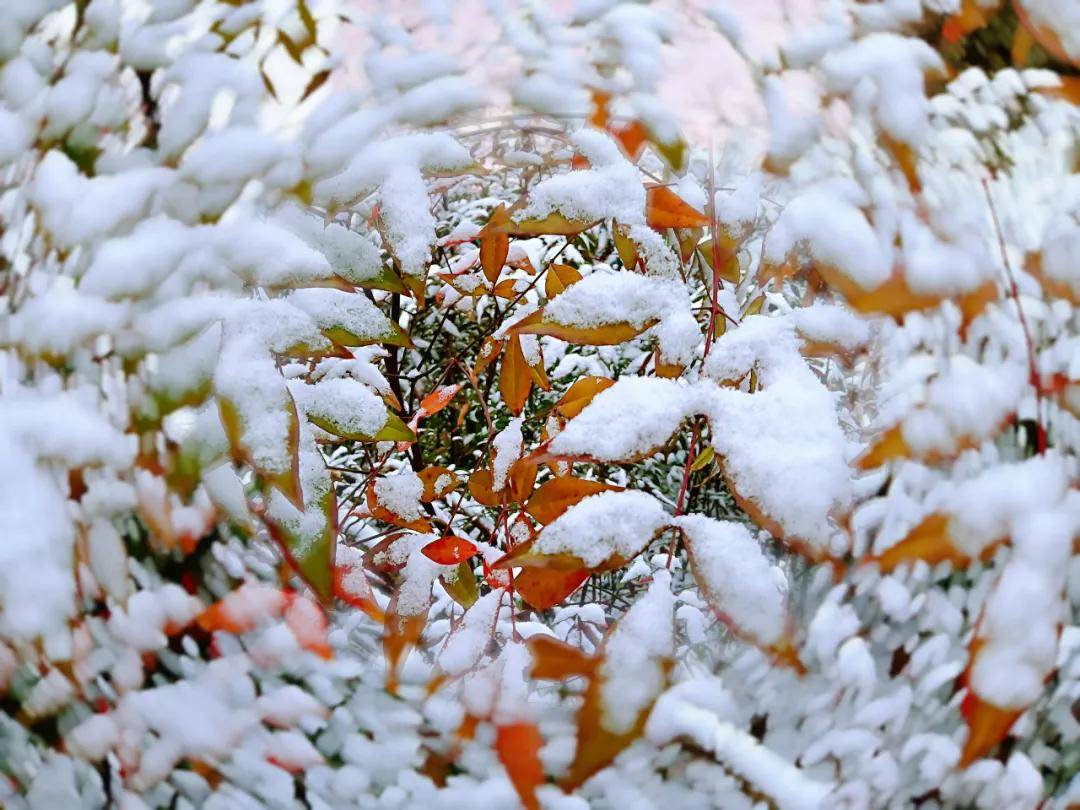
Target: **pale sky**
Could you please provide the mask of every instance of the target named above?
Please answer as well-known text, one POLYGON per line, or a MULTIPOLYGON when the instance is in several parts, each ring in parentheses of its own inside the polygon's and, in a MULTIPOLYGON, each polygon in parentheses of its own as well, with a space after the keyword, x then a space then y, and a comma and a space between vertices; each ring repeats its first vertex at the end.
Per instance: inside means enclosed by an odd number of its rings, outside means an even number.
MULTIPOLYGON (((658 0, 652 5, 669 11, 678 23, 676 41, 666 48, 665 74, 661 84, 661 94, 678 118, 687 136, 696 143, 721 142, 733 125, 743 127, 762 121, 762 113, 741 60, 713 25, 704 23, 702 12, 716 0, 658 0)), ((430 36, 440 49, 458 56, 475 80, 482 81, 498 73, 497 61, 513 56, 497 51, 497 30, 484 0, 350 0, 345 7, 364 13, 386 13, 410 27, 433 11, 444 20, 438 27, 429 25, 413 33, 419 37, 430 36)), ((758 54, 784 40, 785 32, 813 21, 820 0, 727 0, 726 7, 740 17, 748 51, 758 54)), ((355 54, 355 59, 346 56, 347 75, 358 84, 363 84, 362 57, 365 45, 352 25, 341 29, 349 32, 345 52, 355 54)), ((554 13, 566 12, 574 4, 566 0, 552 0, 550 7, 554 13)))

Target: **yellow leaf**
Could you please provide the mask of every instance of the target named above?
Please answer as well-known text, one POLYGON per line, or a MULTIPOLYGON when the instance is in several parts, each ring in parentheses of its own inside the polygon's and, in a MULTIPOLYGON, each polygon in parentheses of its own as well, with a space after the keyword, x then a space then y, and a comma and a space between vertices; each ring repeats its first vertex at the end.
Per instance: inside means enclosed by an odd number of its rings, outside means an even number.
POLYGON ((473 371, 474 376, 479 376, 498 355, 504 346, 505 340, 497 339, 491 336, 487 336, 483 342, 476 362, 473 371))
POLYGON ((508 300, 516 298, 518 294, 517 289, 518 279, 508 278, 497 283, 492 291, 495 296, 508 300))
POLYGON ((556 212, 539 219, 531 219, 519 221, 510 220, 507 224, 498 226, 497 229, 513 236, 563 235, 572 236, 582 232, 593 226, 596 222, 587 222, 571 220, 556 212))
POLYGON ((468 484, 469 492, 476 501, 482 505, 490 507, 500 506, 503 502, 503 493, 495 493, 493 489, 493 482, 491 470, 486 468, 481 468, 473 472, 470 476, 468 484))
POLYGON ((467 609, 477 600, 479 593, 477 581, 471 566, 465 560, 457 566, 456 575, 452 578, 444 575, 439 578, 448 595, 459 605, 467 609))
POLYGON ((712 445, 708 445, 702 452, 698 454, 691 466, 691 471, 695 472, 700 470, 710 463, 715 458, 715 452, 712 445))
POLYGON ((638 259, 638 251, 637 246, 629 236, 628 231, 616 223, 613 223, 612 234, 617 253, 625 269, 633 270, 636 267, 638 259))
POLYGON ((545 279, 545 293, 548 299, 553 298, 570 286, 582 278, 581 274, 573 267, 563 264, 550 264, 545 279))
POLYGON ((557 403, 555 407, 558 412, 568 419, 577 415, 589 404, 596 395, 614 385, 615 381, 610 378, 594 376, 586 376, 576 380, 557 403))
POLYGON ((622 343, 633 338, 655 325, 659 319, 652 319, 638 327, 626 322, 620 322, 601 326, 585 327, 570 326, 546 320, 542 309, 523 319, 510 328, 510 333, 549 335, 571 343, 590 345, 613 345, 622 343))
MULTIPOLYGON (((720 267, 718 273, 720 278, 733 284, 738 284, 741 277, 741 270, 736 252, 733 244, 725 244, 730 241, 721 236, 719 243, 718 255, 720 267)), ((702 243, 699 247, 700 254, 705 262, 711 269, 716 270, 714 261, 713 240, 710 238, 702 243)))

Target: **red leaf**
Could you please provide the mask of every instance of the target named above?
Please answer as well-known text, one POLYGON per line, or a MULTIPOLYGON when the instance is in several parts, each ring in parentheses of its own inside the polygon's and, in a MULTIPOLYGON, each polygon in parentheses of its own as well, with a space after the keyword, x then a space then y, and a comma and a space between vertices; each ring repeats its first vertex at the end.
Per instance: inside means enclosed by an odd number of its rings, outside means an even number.
POLYGON ((428 544, 422 548, 422 553, 431 560, 441 565, 456 565, 466 560, 477 553, 477 547, 469 541, 452 535, 447 535, 428 544))

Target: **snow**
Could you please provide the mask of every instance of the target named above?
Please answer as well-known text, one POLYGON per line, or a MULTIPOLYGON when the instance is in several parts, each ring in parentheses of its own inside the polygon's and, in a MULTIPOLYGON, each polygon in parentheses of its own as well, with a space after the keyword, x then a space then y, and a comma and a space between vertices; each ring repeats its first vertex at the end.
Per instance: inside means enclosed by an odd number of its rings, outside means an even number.
POLYGON ((319 217, 310 215, 295 206, 287 206, 278 212, 275 219, 325 257, 335 274, 351 283, 361 285, 379 275, 383 268, 379 250, 370 239, 335 222, 325 222, 319 217))
POLYGON ((1073 63, 1080 60, 1080 12, 1075 3, 1064 0, 1020 0, 1020 4, 1031 24, 1036 28, 1050 32, 1057 40, 1058 46, 1073 63))
POLYGON ((595 271, 565 290, 549 302, 544 310, 546 319, 564 325, 580 327, 592 327, 624 323, 639 329, 676 312, 689 309, 688 292, 681 282, 628 273, 595 271))
POLYGON ((882 130, 898 142, 916 145, 925 137, 929 128, 929 105, 924 94, 924 76, 929 73, 945 74, 945 66, 940 56, 927 44, 921 40, 890 33, 873 33, 846 46, 828 53, 821 61, 828 90, 835 93, 853 93, 858 86, 859 92, 853 96, 876 121, 882 130))
POLYGON ((500 588, 480 597, 466 612, 460 623, 453 629, 437 656, 438 666, 449 676, 459 676, 474 668, 482 661, 488 646, 491 642, 500 610, 507 593, 500 588))
POLYGON ((675 518, 673 522, 684 532, 692 560, 694 572, 704 593, 719 614, 728 618, 737 630, 767 647, 780 641, 788 622, 785 605, 786 585, 782 572, 775 570, 763 553, 760 545, 742 524, 717 520, 700 515, 686 515, 675 518))
POLYGON ((658 500, 643 492, 629 491, 602 492, 583 499, 542 529, 532 548, 533 552, 544 555, 570 555, 580 560, 585 567, 596 567, 615 556, 629 560, 646 548, 656 534, 670 523, 670 517, 658 500))
POLYGON ((53 150, 46 154, 38 166, 32 185, 28 192, 30 200, 40 212, 43 224, 60 246, 70 248, 111 234, 124 226, 131 226, 148 213, 155 196, 171 179, 172 170, 155 167, 132 169, 120 175, 85 178, 72 161, 60 152, 53 150))
MULTIPOLYGON (((933 453, 948 454, 956 452, 964 440, 982 441, 995 435, 1010 415, 1014 413, 1026 384, 1026 369, 1018 363, 998 364, 980 364, 962 354, 952 358, 950 366, 929 380, 922 389, 912 386, 908 396, 915 400, 914 406, 900 417, 898 421, 905 444, 919 458, 933 453)), ((885 423, 892 421, 888 415, 900 406, 900 402, 887 409, 885 423)))
POLYGON ((871 328, 868 321, 859 317, 844 306, 820 302, 816 302, 807 307, 799 307, 792 310, 790 314, 791 319, 799 333, 810 342, 835 345, 846 351, 854 351, 863 347, 870 338, 871 328))
POLYGON ((798 160, 818 139, 821 129, 821 121, 817 115, 799 114, 792 110, 787 91, 778 77, 767 77, 763 85, 762 98, 765 106, 771 132, 768 153, 768 158, 772 165, 779 167, 786 167, 798 160))
POLYGON ((764 251, 765 261, 780 265, 794 249, 802 247, 816 261, 835 268, 864 289, 871 289, 885 282, 890 274, 888 259, 865 215, 850 202, 825 189, 800 195, 787 204, 769 232, 764 251))
POLYGON ((1060 507, 1038 511, 1030 508, 1018 517, 1013 530, 1014 556, 1006 565, 985 607, 976 637, 984 642, 975 655, 971 673, 971 688, 983 699, 1001 708, 1024 708, 1037 700, 1043 690, 1043 682, 1055 665, 1059 632, 1065 609, 1064 587, 1073 538, 1080 532, 1080 498, 1074 490, 1060 507))
POLYGON ((822 807, 833 785, 811 779, 798 768, 760 744, 752 737, 729 723, 721 721, 711 712, 682 700, 669 693, 661 698, 649 719, 646 734, 655 745, 662 745, 673 739, 685 736, 705 750, 713 753, 719 761, 773 800, 779 808, 794 810, 822 807))
MULTIPOLYGON (((320 3, 292 9, 155 0, 137 9, 112 1, 26 0, 0 14, 0 276, 0 687, 7 695, 0 805, 32 809, 108 803, 122 808, 291 806, 302 798, 313 806, 518 806, 492 743, 494 725, 535 721, 542 737, 542 806, 905 806, 929 795, 945 806, 1026 807, 1080 796, 1062 753, 1075 741, 1076 653, 1077 420, 1075 108, 1062 99, 1057 69, 968 69, 927 99, 927 80, 943 67, 931 43, 912 38, 926 11, 917 0, 789 9, 780 29, 765 10, 732 4, 687 17, 685 9, 599 0, 563 7, 441 4, 342 18, 320 3), (491 471, 498 488, 526 448, 540 442, 540 477, 571 473, 627 488, 583 499, 535 535, 527 518, 477 504, 464 487, 427 507, 418 478, 394 442, 359 442, 385 427, 392 390, 407 400, 430 389, 436 373, 460 383, 482 332, 502 337, 544 304, 541 328, 641 334, 611 346, 519 333, 529 364, 550 360, 552 389, 510 423, 500 399, 472 405, 448 435, 423 434, 422 461, 466 478, 493 424, 491 471), (715 153, 693 134, 684 171, 648 147, 635 165, 610 136, 587 125, 591 90, 607 94, 613 128, 637 120, 655 141, 675 142, 682 118, 672 101, 671 65, 729 36, 762 109, 730 96, 715 153), (725 320, 722 337, 703 347, 709 283, 645 222, 644 179, 716 213, 723 240, 739 247, 740 284, 724 284, 719 303, 735 318, 767 283, 768 315, 725 320), (605 727, 618 733, 647 720, 646 737, 567 795, 555 784, 573 759, 582 682, 534 683, 524 640, 546 632, 595 658, 605 727), (462 568, 434 564, 421 548, 449 532, 474 541, 488 566, 532 536, 533 563, 612 569, 551 612, 509 608, 510 572, 474 567, 480 598, 463 614, 453 585, 462 568), (1020 298, 1003 295, 974 318, 949 301, 895 318, 866 319, 790 270, 796 250, 844 293, 892 282, 927 300, 947 299, 1008 280, 980 180, 992 161, 990 189, 1020 298), (478 224, 500 203, 520 217, 558 214, 600 226, 567 244, 561 235, 511 240, 515 309, 478 292, 478 224), (965 565, 902 565, 888 575, 858 561, 881 552, 934 515, 965 565), (960 772, 964 692, 1021 715, 1006 744, 960 772), (395 695, 386 692, 376 609, 428 620, 395 695), (312 566, 338 558, 337 589, 373 601, 368 613, 341 601, 319 607, 283 550, 312 566), (584 374, 618 380, 569 421, 551 403, 584 374), (852 479, 860 449, 895 428, 908 455, 852 479), (550 301, 529 283, 553 259, 577 267, 584 279, 550 301), (370 481, 377 501, 402 517, 437 523, 436 535, 384 525, 361 504, 370 481), (717 457, 687 472, 688 420, 705 430, 717 457), (292 64, 274 30, 305 38, 311 11, 320 42, 292 64), (644 261, 613 273, 612 219, 644 261), (456 291, 421 290, 436 257, 448 264, 456 291), (771 660, 788 643, 809 671, 802 679, 771 660), (512 96, 552 115, 502 117, 512 96), (308 104, 295 103, 312 73, 331 76, 308 104), (894 169, 908 146, 923 189, 894 169), (1022 310, 1044 389, 1034 396, 1022 310), (1045 426, 1049 450, 1031 454, 1031 422, 1045 426), (350 90, 354 53, 371 86, 350 90), (763 139, 736 122, 748 112, 768 130, 763 139), (385 292, 403 275, 417 298, 385 292), (369 573, 364 555, 389 537, 369 573), (685 473, 692 487, 671 515, 685 473), (447 759, 452 779, 428 778, 447 759)), ((1065 0, 1017 0, 1046 47, 1077 51, 1065 0)))
POLYGON ((700 398, 696 388, 670 380, 639 377, 624 377, 600 393, 551 440, 547 450, 557 456, 584 456, 604 462, 633 460, 647 456, 667 444, 683 421, 698 410, 700 398))
POLYGON ((513 464, 521 457, 523 442, 522 430, 523 418, 518 417, 511 420, 492 440, 492 447, 494 451, 492 466, 492 491, 497 492, 503 491, 507 483, 507 477, 513 464))
POLYGON ((653 576, 653 581, 648 590, 617 623, 603 643, 601 663, 598 670, 601 686, 600 693, 602 702, 601 725, 609 732, 620 734, 630 731, 641 715, 659 695, 666 682, 665 664, 674 655, 674 600, 671 590, 671 578, 667 571, 659 570, 653 576))
POLYGON ((322 330, 332 333, 337 341, 349 345, 356 341, 375 342, 382 338, 387 338, 394 332, 389 318, 363 295, 328 289, 302 289, 293 291, 285 300, 307 313, 322 330))
POLYGON ((324 425, 331 425, 350 436, 375 436, 387 422, 388 412, 382 400, 366 386, 350 378, 325 379, 313 385, 296 382, 289 383, 289 391, 298 408, 310 419, 324 425))
POLYGON ((550 177, 536 184, 530 192, 526 206, 512 215, 517 222, 543 218, 557 212, 572 221, 588 223, 604 219, 613 219, 624 225, 642 224, 644 220, 646 195, 637 170, 622 154, 618 145, 608 136, 593 130, 585 129, 574 133, 572 140, 575 147, 589 162, 590 168, 550 177))
POLYGON ((423 494, 423 483, 411 467, 404 465, 395 475, 380 476, 374 480, 373 487, 378 502, 394 514, 408 521, 418 520, 422 517, 421 498, 423 494))
POLYGON ((293 465, 293 457, 289 450, 291 427, 296 409, 272 357, 251 339, 238 336, 225 341, 214 377, 214 387, 218 397, 235 409, 240 422, 240 442, 256 467, 271 474, 280 474, 289 471, 293 465))
POLYGON ((830 520, 846 513, 852 500, 851 476, 846 457, 847 443, 837 421, 835 404, 830 394, 805 367, 798 373, 784 373, 767 383, 762 391, 752 394, 728 388, 717 389, 709 416, 712 427, 712 445, 721 459, 725 475, 738 495, 755 505, 778 526, 783 537, 804 541, 817 550, 827 548, 834 533, 830 520))

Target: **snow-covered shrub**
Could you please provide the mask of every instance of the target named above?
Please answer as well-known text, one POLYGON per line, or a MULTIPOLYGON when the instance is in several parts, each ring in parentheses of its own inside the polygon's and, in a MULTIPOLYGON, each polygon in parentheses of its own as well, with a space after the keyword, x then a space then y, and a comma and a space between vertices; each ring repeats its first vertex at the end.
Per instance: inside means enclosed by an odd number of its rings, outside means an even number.
POLYGON ((542 6, 494 8, 500 45, 516 57, 478 84, 465 64, 387 16, 351 16, 346 5, 254 0, 19 0, 0 19, 0 144, 3 314, 0 318, 0 798, 9 807, 754 807, 958 805, 1033 807, 1046 797, 1065 807, 1080 791, 1077 432, 1080 194, 1072 72, 1078 62, 1068 3, 838 2, 775 53, 751 58, 738 34, 737 5, 706 15, 745 59, 764 106, 770 141, 741 164, 684 140, 659 88, 665 48, 681 44, 670 14, 649 4, 583 2, 565 19, 542 6), (334 37, 344 25, 364 34, 366 90, 348 89, 334 37), (817 112, 789 101, 791 72, 820 95, 817 112))

